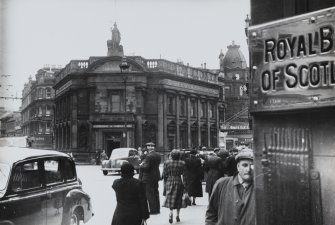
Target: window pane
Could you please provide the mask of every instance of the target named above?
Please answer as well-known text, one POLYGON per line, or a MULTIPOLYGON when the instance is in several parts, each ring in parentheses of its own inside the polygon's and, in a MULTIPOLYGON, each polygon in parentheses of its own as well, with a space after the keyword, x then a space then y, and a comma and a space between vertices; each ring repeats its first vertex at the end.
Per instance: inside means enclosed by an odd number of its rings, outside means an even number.
POLYGON ((12 189, 14 192, 23 190, 33 188, 41 187, 41 182, 38 169, 38 163, 36 162, 31 162, 27 163, 21 164, 15 167, 12 180, 12 189))
POLYGON ((113 94, 112 96, 111 94, 111 111, 114 112, 120 112, 120 95, 113 94))
POLYGON ((45 174, 46 185, 47 184, 49 184, 61 182, 62 180, 61 174, 59 166, 59 162, 55 160, 48 160, 44 162, 45 174))
POLYGON ((66 181, 68 181, 75 180, 76 178, 75 167, 71 161, 70 162, 67 158, 65 161, 64 159, 64 167, 63 169, 64 173, 64 177, 66 181))

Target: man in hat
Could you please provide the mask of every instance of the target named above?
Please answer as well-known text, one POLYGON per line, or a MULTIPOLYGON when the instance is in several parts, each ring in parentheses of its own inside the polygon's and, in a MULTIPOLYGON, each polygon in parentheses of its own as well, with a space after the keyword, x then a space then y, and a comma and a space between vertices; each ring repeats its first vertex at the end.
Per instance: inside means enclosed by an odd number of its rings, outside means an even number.
POLYGON ((255 224, 255 198, 253 188, 253 161, 254 157, 252 149, 244 149, 236 155, 237 167, 238 172, 234 176, 221 178, 215 183, 212 194, 210 198, 208 208, 206 212, 206 225, 231 225, 235 224, 242 225, 251 225, 255 224))
POLYGON ((145 144, 148 151, 148 153, 145 158, 143 162, 140 165, 141 175, 141 179, 142 181, 145 185, 146 194, 149 205, 149 208, 150 214, 159 214, 160 212, 160 203, 159 196, 158 183, 160 179, 160 175, 159 166, 161 162, 161 158, 159 154, 155 151, 155 144, 151 142, 145 144))

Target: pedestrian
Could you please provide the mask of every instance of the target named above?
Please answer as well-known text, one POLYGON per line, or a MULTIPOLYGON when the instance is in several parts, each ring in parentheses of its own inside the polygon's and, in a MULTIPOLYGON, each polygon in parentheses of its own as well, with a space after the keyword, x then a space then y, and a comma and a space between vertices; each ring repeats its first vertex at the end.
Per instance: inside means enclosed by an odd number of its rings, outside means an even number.
POLYGON ((237 167, 238 172, 234 176, 221 178, 215 184, 206 213, 205 225, 255 225, 255 200, 253 182, 253 163, 254 157, 252 149, 243 149, 240 153, 236 155, 237 167))
POLYGON ((225 150, 219 150, 219 152, 217 154, 218 157, 220 157, 221 161, 220 163, 221 177, 228 176, 227 161, 228 156, 229 158, 229 152, 225 150))
POLYGON ((146 194, 148 201, 150 214, 159 214, 160 212, 160 203, 159 196, 158 183, 160 179, 160 175, 159 166, 161 161, 161 157, 160 156, 155 150, 155 144, 151 142, 147 143, 146 142, 146 147, 148 151, 148 152, 143 161, 140 165, 141 177, 141 179, 145 185, 146 194))
POLYGON ((211 155, 205 160, 205 164, 204 166, 206 173, 207 171, 206 184, 206 189, 205 189, 208 194, 208 197, 210 197, 212 192, 213 187, 215 183, 218 179, 222 177, 222 169, 221 158, 216 155, 211 155))
POLYGON ((226 172, 228 176, 233 176, 237 171, 237 163, 235 159, 235 158, 238 153, 238 149, 234 147, 235 148, 230 149, 230 156, 227 157, 226 162, 226 172))
POLYGON ((170 209, 169 219, 169 223, 173 223, 173 210, 176 209, 177 213, 176 217, 176 221, 179 222, 180 220, 180 210, 182 206, 182 198, 184 190, 184 187, 182 179, 182 175, 184 174, 185 166, 185 162, 180 159, 181 155, 180 151, 175 149, 171 151, 171 159, 166 160, 164 163, 162 176, 165 181, 165 194, 166 198, 164 202, 163 206, 170 209))
POLYGON ((100 155, 100 159, 102 163, 103 160, 108 160, 108 157, 104 149, 100 155))
POLYGON ((200 158, 197 157, 197 150, 191 150, 189 157, 185 159, 185 176, 184 174, 185 179, 184 181, 186 190, 189 196, 193 198, 192 205, 196 205, 196 197, 203 197, 202 182, 202 180, 204 176, 203 169, 200 158))
POLYGON ((116 194, 117 205, 116 206, 111 225, 123 225, 125 224, 130 225, 141 225, 143 221, 147 220, 149 218, 149 214, 147 200, 143 183, 137 179, 133 178, 134 172, 134 167, 129 163, 124 163, 121 167, 121 178, 115 180, 112 186, 116 194))

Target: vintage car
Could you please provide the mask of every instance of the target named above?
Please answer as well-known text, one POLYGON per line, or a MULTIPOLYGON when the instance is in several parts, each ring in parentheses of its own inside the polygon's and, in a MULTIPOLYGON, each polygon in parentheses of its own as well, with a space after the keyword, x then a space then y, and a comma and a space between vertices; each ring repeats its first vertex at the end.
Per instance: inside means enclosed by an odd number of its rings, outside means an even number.
POLYGON ((121 166, 124 162, 128 162, 132 164, 137 172, 138 174, 141 161, 139 154, 137 150, 133 148, 117 148, 112 151, 110 158, 108 159, 110 160, 103 160, 101 170, 102 170, 104 175, 107 175, 109 171, 120 172, 121 166))
POLYGON ((22 225, 77 225, 82 221, 85 223, 93 216, 90 196, 82 190, 82 185, 77 175, 74 161, 66 154, 55 151, 47 150, 40 150, 28 148, 10 147, 0 147, 0 225, 11 225, 9 224, 22 225))

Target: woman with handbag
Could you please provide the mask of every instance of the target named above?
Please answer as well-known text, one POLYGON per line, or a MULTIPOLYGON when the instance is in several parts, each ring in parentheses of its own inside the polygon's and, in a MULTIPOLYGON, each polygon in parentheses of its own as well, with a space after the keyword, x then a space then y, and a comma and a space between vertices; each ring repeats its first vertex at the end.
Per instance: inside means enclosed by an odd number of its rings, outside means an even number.
POLYGON ((121 167, 121 178, 115 180, 112 186, 115 191, 116 195, 117 205, 113 217, 112 221, 112 225, 125 225, 123 224, 132 225, 139 225, 146 224, 146 221, 149 217, 149 213, 146 195, 143 183, 137 179, 133 178, 134 172, 134 167, 129 163, 124 163, 121 167))
POLYGON ((176 221, 179 222, 180 220, 180 210, 182 207, 182 200, 184 191, 184 187, 182 178, 185 168, 185 162, 180 159, 181 154, 179 150, 171 150, 171 159, 165 160, 164 164, 162 176, 165 181, 165 194, 166 198, 163 206, 170 209, 169 219, 169 223, 173 223, 173 210, 176 209, 177 213, 176 217, 176 221))

